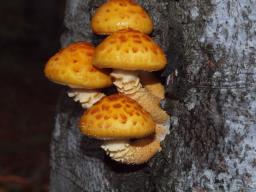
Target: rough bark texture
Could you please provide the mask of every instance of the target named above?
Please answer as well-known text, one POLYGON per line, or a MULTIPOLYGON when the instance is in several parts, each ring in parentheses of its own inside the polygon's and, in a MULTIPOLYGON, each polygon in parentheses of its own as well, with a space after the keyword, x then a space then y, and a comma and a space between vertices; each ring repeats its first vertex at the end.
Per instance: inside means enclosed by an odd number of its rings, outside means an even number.
MULTIPOLYGON (((82 112, 81 108, 63 95, 59 102, 55 128, 51 148, 51 192, 67 191, 71 192, 84 191, 186 191, 243 191, 256 191, 256 81, 256 2, 252 0, 189 0, 179 0, 173 1, 163 0, 139 1, 139 3, 146 8, 153 17, 155 27, 152 36, 164 49, 169 58, 169 64, 161 76, 166 77, 172 73, 174 68, 178 69, 179 74, 174 81, 167 81, 167 92, 168 98, 164 104, 165 109, 172 114, 171 134, 167 138, 163 144, 163 150, 146 165, 136 166, 127 166, 115 163, 107 158, 99 147, 100 141, 93 140, 81 135, 77 127, 77 123, 82 112)), ((73 41, 86 40, 97 44, 101 39, 92 33, 90 26, 90 18, 94 11, 103 1, 99 0, 67 0, 65 23, 67 30, 62 37, 63 46, 73 41)))

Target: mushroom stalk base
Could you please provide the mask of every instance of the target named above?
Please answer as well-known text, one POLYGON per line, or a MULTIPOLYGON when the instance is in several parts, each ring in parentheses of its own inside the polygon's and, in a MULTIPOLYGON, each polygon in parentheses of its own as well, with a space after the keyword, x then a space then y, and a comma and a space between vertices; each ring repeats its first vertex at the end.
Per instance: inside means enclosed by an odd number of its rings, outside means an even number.
POLYGON ((102 99, 105 95, 105 94, 99 92, 94 90, 76 89, 70 89, 72 90, 68 91, 68 96, 74 98, 72 99, 76 102, 80 102, 82 106, 82 107, 86 109, 91 107, 92 106, 97 102, 102 99))
POLYGON ((141 164, 146 162, 150 159, 158 152, 161 150, 160 142, 156 137, 154 138, 147 138, 139 139, 135 141, 131 141, 127 140, 118 141, 112 140, 114 141, 108 141, 103 144, 102 147, 111 158, 116 161, 126 164, 141 164))
POLYGON ((126 95, 133 99, 137 101, 144 109, 150 113, 154 121, 159 124, 164 124, 169 119, 169 115, 162 109, 161 108, 159 103, 159 99, 150 93, 147 89, 143 88, 142 88, 133 94, 126 95))
POLYGON ((117 140, 105 141, 101 147, 105 150, 108 155, 114 160, 125 164, 141 164, 146 162, 152 158, 157 152, 161 151, 161 149, 160 142, 164 140, 165 136, 169 133, 164 125, 157 125, 156 130, 155 136, 153 137, 148 137, 140 139, 134 141, 126 140, 117 140))

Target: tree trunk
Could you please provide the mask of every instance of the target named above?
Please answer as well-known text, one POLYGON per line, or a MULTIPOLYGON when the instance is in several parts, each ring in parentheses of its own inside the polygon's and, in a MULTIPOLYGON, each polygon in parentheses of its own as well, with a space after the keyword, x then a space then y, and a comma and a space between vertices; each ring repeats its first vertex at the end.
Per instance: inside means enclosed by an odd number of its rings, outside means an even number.
MULTIPOLYGON (((168 97, 164 105, 165 109, 172 115, 171 133, 162 144, 163 150, 159 153, 147 164, 138 166, 128 166, 116 163, 109 159, 100 148, 100 141, 90 139, 80 134, 77 124, 83 110, 63 94, 58 105, 55 128, 51 146, 51 184, 50 188, 52 192, 67 191, 71 192, 84 191, 123 191, 127 192, 144 191, 226 191, 256 191, 256 49, 256 1, 252 0, 156 0, 146 1, 138 0, 140 4, 147 9, 152 16, 155 24, 152 36, 164 49, 170 62, 162 75, 163 79, 169 76, 166 87, 168 97), (176 68, 178 72, 178 76, 174 78, 173 73, 176 68)), ((73 41, 86 40, 97 44, 101 39, 92 33, 90 26, 90 19, 95 10, 104 1, 100 0, 67 0, 65 23, 67 29, 62 38, 63 46, 73 41)))

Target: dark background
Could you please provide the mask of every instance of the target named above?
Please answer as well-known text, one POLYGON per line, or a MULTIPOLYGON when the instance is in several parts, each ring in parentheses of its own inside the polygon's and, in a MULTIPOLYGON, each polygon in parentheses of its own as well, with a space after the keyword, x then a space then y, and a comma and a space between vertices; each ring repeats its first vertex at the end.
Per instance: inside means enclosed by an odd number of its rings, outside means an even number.
POLYGON ((46 79, 43 74, 43 68, 48 58, 58 50, 60 46, 59 41, 60 35, 63 31, 63 19, 65 4, 64 0, 7 0, 0 3, 0 74, 1 99, 0 100, 0 192, 9 191, 48 191, 49 169, 49 147, 54 121, 55 108, 61 87, 53 84, 46 79))

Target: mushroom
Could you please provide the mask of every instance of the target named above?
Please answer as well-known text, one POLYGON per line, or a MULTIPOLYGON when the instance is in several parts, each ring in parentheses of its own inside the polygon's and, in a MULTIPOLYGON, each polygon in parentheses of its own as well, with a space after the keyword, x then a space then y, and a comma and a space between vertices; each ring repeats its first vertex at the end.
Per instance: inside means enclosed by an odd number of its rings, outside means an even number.
POLYGON ((161 150, 160 143, 160 138, 154 136, 156 126, 150 114, 147 112, 135 101, 126 96, 119 94, 110 95, 105 97, 85 112, 81 118, 80 123, 80 129, 82 133, 90 137, 105 140, 102 147, 113 160, 128 164, 140 164, 146 162, 156 153, 161 150), (134 141, 129 139, 137 139, 134 141))
POLYGON ((69 45, 57 53, 49 59, 45 67, 44 72, 46 77, 50 80, 58 84, 64 85, 72 88, 68 93, 69 96, 74 98, 75 101, 79 101, 82 105, 82 107, 87 108, 91 107, 94 103, 100 100, 105 95, 96 89, 107 87, 112 85, 111 77, 106 73, 96 68, 92 64, 92 59, 95 49, 91 44, 84 42, 78 42, 69 45))
POLYGON ((144 110, 137 102, 130 98, 120 94, 115 94, 113 95, 104 97, 104 98, 94 105, 83 114, 80 121, 80 129, 82 133, 86 135, 94 138, 106 140, 113 139, 121 139, 142 138, 154 134, 155 130, 155 124, 152 118, 149 113, 144 110))
POLYGON ((135 100, 147 111, 151 114, 155 122, 161 124, 166 122, 169 118, 168 114, 160 108, 159 99, 143 87, 138 76, 139 71, 156 71, 164 68, 167 63, 167 60, 161 48, 147 35, 135 30, 129 29, 121 30, 112 34, 105 39, 101 44, 97 46, 93 60, 93 65, 99 68, 113 68, 114 70, 110 75, 115 78, 113 83, 117 86, 118 91, 126 95, 135 100))
POLYGON ((131 0, 109 0, 97 9, 95 14, 92 19, 91 26, 92 24, 92 30, 97 34, 106 35, 118 31, 122 29, 127 29, 129 28, 137 30, 147 34, 151 33, 153 29, 153 23, 151 19, 145 10, 140 6, 131 0))

